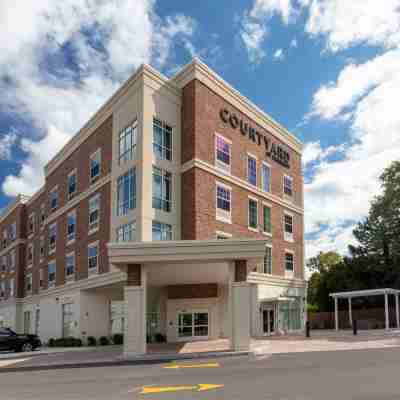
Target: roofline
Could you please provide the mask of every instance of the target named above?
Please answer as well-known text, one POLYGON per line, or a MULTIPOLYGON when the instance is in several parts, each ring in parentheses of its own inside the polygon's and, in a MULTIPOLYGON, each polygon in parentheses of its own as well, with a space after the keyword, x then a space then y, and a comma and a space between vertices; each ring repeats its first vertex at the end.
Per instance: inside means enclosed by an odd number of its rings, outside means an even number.
POLYGON ((19 194, 8 204, 0 215, 0 223, 2 223, 18 206, 24 204, 28 202, 30 198, 30 196, 19 194))

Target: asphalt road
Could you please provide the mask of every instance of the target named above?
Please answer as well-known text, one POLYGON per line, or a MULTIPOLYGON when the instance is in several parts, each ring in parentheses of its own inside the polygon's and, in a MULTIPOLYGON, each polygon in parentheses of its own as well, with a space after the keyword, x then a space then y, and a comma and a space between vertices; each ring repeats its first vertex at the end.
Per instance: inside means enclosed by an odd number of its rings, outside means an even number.
POLYGON ((46 371, 7 373, 0 373, 0 400, 78 400, 163 399, 231 399, 250 400, 254 399, 273 400, 319 400, 340 399, 387 400, 400 398, 400 348, 393 349, 303 353, 276 355, 262 358, 246 357, 227 358, 215 360, 186 361, 184 365, 195 366, 202 364, 219 363, 219 367, 164 369, 165 364, 157 365, 77 369, 66 369, 46 371), (144 386, 148 392, 155 390, 178 390, 173 392, 141 394, 144 386), (225 386, 208 390, 197 391, 201 388, 209 388, 198 384, 212 384, 225 386))

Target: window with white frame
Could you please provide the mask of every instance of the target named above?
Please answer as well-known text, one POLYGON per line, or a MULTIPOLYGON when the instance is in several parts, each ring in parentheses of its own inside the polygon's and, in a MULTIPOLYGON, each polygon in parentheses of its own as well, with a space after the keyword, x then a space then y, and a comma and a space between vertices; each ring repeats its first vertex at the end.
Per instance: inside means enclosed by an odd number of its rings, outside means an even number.
POLYGON ((34 233, 35 227, 35 214, 33 213, 29 215, 28 220, 28 235, 30 235, 34 233))
POLYGON ((56 248, 57 234, 57 223, 53 223, 53 224, 49 226, 49 254, 53 253, 54 252, 56 248))
POLYGON ((101 195, 100 193, 99 193, 89 199, 89 233, 91 233, 97 230, 98 230, 99 226, 100 215, 101 195))
POLYGON ((71 280, 74 278, 75 272, 75 253, 73 252, 66 255, 65 274, 67 280, 71 280))
POLYGON ((215 154, 216 166, 226 171, 230 172, 231 168, 231 142, 221 136, 216 134, 215 137, 215 154))
POLYGON ((227 186, 217 183, 216 186, 216 219, 217 219, 223 222, 231 222, 231 189, 227 186))
POLYGON ((15 278, 10 278, 9 281, 9 295, 10 297, 14 297, 15 295, 15 278))
POLYGON ((68 213, 67 218, 67 242, 71 242, 72 241, 75 239, 76 231, 76 211, 71 211, 73 212, 68 213))
POLYGON ((168 241, 172 240, 172 226, 169 224, 164 223, 157 221, 153 221, 152 224, 152 240, 155 241, 168 241))
POLYGON ((25 275, 25 291, 26 293, 30 293, 32 290, 32 273, 29 273, 25 275))
POLYGON ((69 174, 67 179, 68 189, 68 199, 71 199, 76 195, 77 191, 77 174, 76 170, 75 170, 70 173, 69 174))
POLYGON ((49 263, 48 264, 48 287, 52 287, 55 286, 56 278, 56 262, 54 261, 49 263))
POLYGON ((293 195, 293 178, 287 175, 284 175, 283 180, 283 191, 285 196, 289 196, 292 197, 293 195))
POLYGON ((294 271, 294 254, 286 251, 285 254, 285 271, 289 273, 293 273, 294 271))
POLYGON ((44 258, 45 254, 45 240, 44 236, 41 236, 40 239, 40 245, 39 250, 40 260, 42 260, 44 258))
POLYGON ((55 211, 57 209, 58 205, 58 188, 56 187, 52 189, 50 193, 50 209, 51 211, 55 211))
POLYGON ((120 165, 130 160, 136 159, 137 132, 137 122, 136 120, 125 128, 119 133, 119 163, 120 165))
POLYGON ((40 217, 40 227, 43 228, 45 223, 46 215, 45 208, 45 204, 43 204, 45 203, 41 204, 40 217))
POLYGON ((268 246, 266 246, 266 250, 264 258, 263 267, 263 273, 268 274, 272 274, 272 247, 268 246))
POLYGON ((136 169, 132 168, 124 174, 118 178, 117 185, 117 215, 119 216, 126 215, 129 211, 136 208, 136 169))
POLYGON ((90 181, 93 182, 97 180, 101 173, 101 150, 100 148, 90 156, 90 181))
POLYGON ((117 242, 128 242, 135 241, 136 239, 136 222, 132 222, 125 224, 117 228, 117 242))
POLYGON ((171 204, 172 182, 172 176, 170 172, 161 169, 153 166, 153 189, 152 204, 153 208, 167 212, 171 212, 171 204))
POLYGON ((248 182, 254 186, 257 186, 257 162, 256 158, 250 155, 247 155, 247 176, 248 182))
POLYGON ((273 233, 272 232, 271 211, 271 207, 267 205, 264 204, 263 207, 263 232, 269 234, 273 233))
POLYGON ((271 190, 271 167, 267 164, 263 162, 261 166, 261 189, 265 192, 270 192, 271 190))
POLYGON ((249 198, 248 201, 248 224, 249 228, 254 229, 258 229, 258 204, 257 200, 249 198))
POLYGON ((98 254, 99 248, 98 243, 95 243, 88 246, 88 266, 89 274, 96 273, 98 269, 98 254))
POLYGON ((293 217, 291 214, 285 213, 284 216, 284 240, 293 242, 293 217))
POLYGON ((10 241, 14 241, 16 238, 16 222, 15 222, 11 224, 8 229, 8 237, 10 241))
POLYGON ((167 124, 166 123, 155 118, 153 118, 153 152, 154 156, 158 159, 162 159, 172 161, 172 131, 173 133, 172 127, 167 124))
POLYGON ((28 266, 32 264, 33 262, 34 252, 34 248, 33 243, 29 243, 27 247, 27 264, 28 266))

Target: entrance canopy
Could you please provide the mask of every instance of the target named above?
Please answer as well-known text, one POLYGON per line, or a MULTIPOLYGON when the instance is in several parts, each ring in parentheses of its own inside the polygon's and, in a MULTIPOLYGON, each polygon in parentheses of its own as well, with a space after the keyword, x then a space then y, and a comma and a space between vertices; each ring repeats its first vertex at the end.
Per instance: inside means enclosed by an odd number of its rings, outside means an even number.
POLYGON ((338 299, 343 298, 348 299, 349 311, 349 321, 351 326, 353 325, 352 312, 352 306, 351 299, 354 298, 373 296, 384 295, 385 301, 385 327, 387 331, 390 327, 389 326, 389 316, 388 295, 394 295, 396 304, 396 323, 398 330, 400 327, 399 296, 400 290, 390 288, 384 288, 380 289, 372 289, 353 291, 343 292, 339 292, 331 293, 330 296, 334 299, 335 303, 335 329, 338 330, 339 329, 338 306, 338 299))

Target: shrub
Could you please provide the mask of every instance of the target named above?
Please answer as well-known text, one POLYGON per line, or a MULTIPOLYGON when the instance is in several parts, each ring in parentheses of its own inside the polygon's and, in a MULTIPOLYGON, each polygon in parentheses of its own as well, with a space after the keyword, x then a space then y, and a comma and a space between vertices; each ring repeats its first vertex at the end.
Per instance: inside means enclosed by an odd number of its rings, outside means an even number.
POLYGON ((160 333, 156 333, 155 336, 155 341, 158 343, 165 343, 166 341, 166 336, 160 333))
POLYGON ((54 338, 50 338, 48 341, 48 347, 54 347, 55 345, 54 341, 55 342, 54 338))
POLYGON ((97 341, 95 337, 91 336, 90 336, 87 338, 87 342, 88 346, 95 346, 97 345, 97 341))
POLYGON ((110 344, 110 340, 107 337, 103 336, 99 338, 99 344, 102 346, 106 346, 110 344))
POLYGON ((115 345, 122 345, 123 343, 123 335, 121 334, 114 334, 112 340, 115 345))

